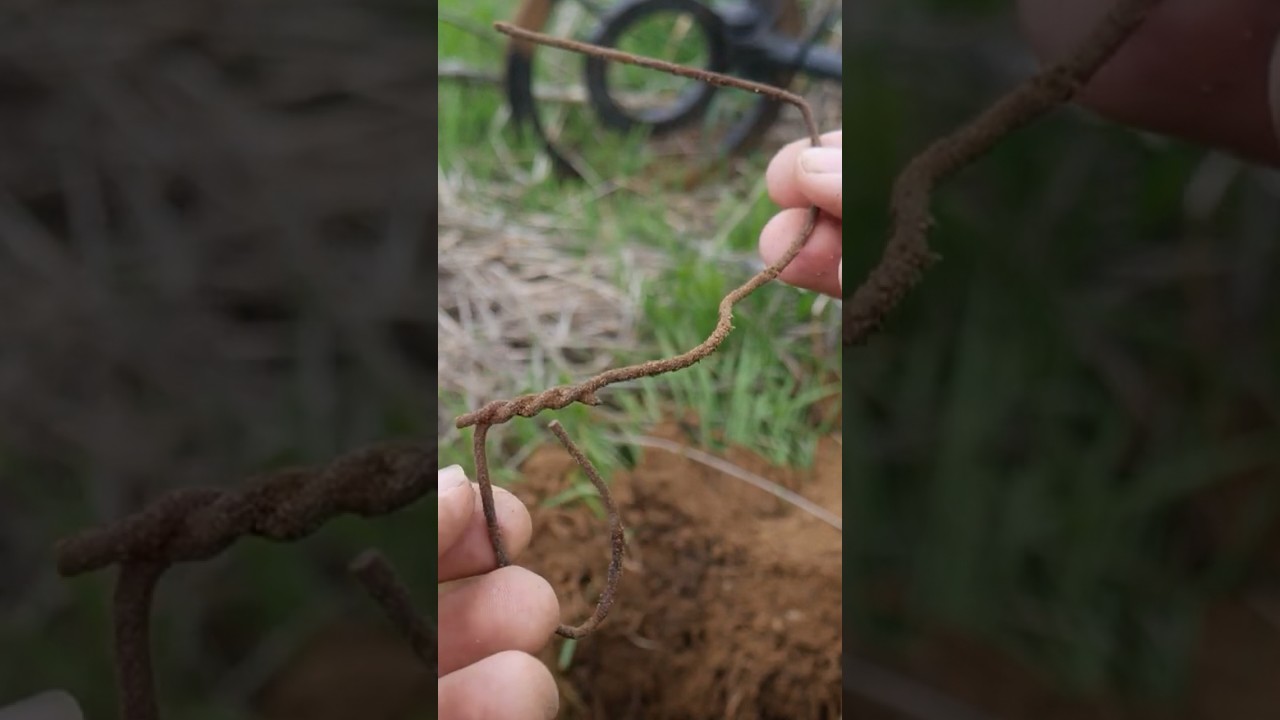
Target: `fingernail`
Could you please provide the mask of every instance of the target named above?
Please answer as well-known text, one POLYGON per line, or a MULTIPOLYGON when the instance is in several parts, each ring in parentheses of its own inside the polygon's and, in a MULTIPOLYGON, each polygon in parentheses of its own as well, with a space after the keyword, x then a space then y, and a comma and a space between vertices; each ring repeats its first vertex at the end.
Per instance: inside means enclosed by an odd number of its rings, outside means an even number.
POLYGON ((806 173, 821 174, 842 173, 842 149, 834 148, 810 148, 803 151, 800 155, 800 166, 806 173))
POLYGON ((459 465, 452 465, 438 471, 438 495, 443 495, 448 492, 464 486, 468 483, 468 479, 463 468, 459 465))

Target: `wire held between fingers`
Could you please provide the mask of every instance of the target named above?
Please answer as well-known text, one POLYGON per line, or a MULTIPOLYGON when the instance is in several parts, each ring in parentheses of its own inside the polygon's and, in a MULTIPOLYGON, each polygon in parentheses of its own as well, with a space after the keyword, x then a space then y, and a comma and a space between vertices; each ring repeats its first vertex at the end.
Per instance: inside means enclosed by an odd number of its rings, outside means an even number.
MULTIPOLYGON (((599 405, 598 391, 612 384, 681 370, 701 361, 717 350, 731 331, 734 306, 763 285, 777 278, 802 250, 815 229, 820 211, 811 205, 800 233, 780 258, 724 297, 718 305, 716 327, 702 343, 679 355, 608 370, 575 385, 560 386, 508 400, 493 401, 456 419, 456 428, 474 427, 473 455, 486 523, 498 567, 510 564, 496 516, 491 478, 486 453, 488 429, 518 417, 531 418, 546 410, 562 409, 574 403, 599 405)), ((650 69, 719 86, 761 94, 796 107, 801 113, 813 147, 823 145, 811 107, 802 97, 781 88, 581 42, 545 35, 502 22, 493 24, 498 31, 524 41, 650 69)), ((590 618, 579 627, 559 626, 556 633, 569 639, 588 636, 603 622, 614 603, 625 552, 625 535, 621 516, 608 489, 595 467, 564 431, 559 422, 553 421, 548 427, 587 475, 608 509, 611 538, 611 558, 604 589, 590 618)))

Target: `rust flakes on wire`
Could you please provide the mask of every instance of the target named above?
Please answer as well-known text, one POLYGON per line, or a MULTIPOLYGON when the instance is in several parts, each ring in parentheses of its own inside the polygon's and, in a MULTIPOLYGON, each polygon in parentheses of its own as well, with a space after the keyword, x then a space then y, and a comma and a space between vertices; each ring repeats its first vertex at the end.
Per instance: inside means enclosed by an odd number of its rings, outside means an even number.
MULTIPOLYGON (((216 556, 245 536, 281 542, 297 541, 319 530, 326 522, 343 515, 374 517, 395 512, 436 491, 429 481, 439 456, 436 448, 407 443, 381 445, 352 452, 322 467, 291 469, 259 476, 234 489, 199 488, 173 491, 137 513, 104 528, 91 529, 59 542, 55 550, 58 572, 69 578, 115 565, 120 567, 114 597, 114 650, 121 715, 125 720, 159 720, 150 637, 150 618, 155 589, 162 575, 175 564, 201 561, 216 556)), ((365 554, 353 567, 353 571, 423 659, 435 666, 435 626, 427 619, 410 619, 409 593, 380 556, 365 554)))

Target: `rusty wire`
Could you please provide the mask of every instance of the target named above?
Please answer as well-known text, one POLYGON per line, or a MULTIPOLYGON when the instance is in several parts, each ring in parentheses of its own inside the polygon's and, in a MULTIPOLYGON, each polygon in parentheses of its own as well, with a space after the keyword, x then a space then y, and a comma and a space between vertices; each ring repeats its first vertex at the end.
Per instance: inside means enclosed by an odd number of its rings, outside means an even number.
MULTIPOLYGON (((1004 137, 1071 99, 1138 27, 1159 0, 1121 0, 1099 22, 1076 53, 1038 73, 993 104, 973 122, 939 140, 915 157, 898 175, 892 197, 893 228, 881 260, 842 308, 842 344, 853 345, 868 338, 938 257, 928 247, 927 234, 933 223, 929 210, 933 189, 943 180, 984 155, 1004 137)), ((678 356, 605 371, 577 385, 560 386, 506 401, 495 401, 457 419, 458 429, 474 426, 473 453, 491 543, 500 567, 509 564, 496 518, 486 456, 487 428, 519 417, 533 417, 543 410, 564 408, 574 402, 598 405, 597 392, 608 385, 683 369, 707 357, 719 347, 731 328, 733 306, 760 286, 774 279, 802 250, 817 222, 820 210, 810 206, 803 229, 780 259, 724 298, 720 304, 718 322, 712 334, 698 346, 678 356)), ((800 109, 813 147, 822 145, 810 107, 802 97, 779 88, 563 38, 556 38, 500 22, 494 26, 509 37, 655 70, 712 84, 766 95, 800 109)), ((561 625, 556 632, 564 637, 581 637, 599 622, 613 601, 623 549, 615 544, 604 590, 589 624, 577 628, 561 625)), ((609 523, 614 532, 621 532, 621 522, 604 485, 591 478, 609 507, 609 523)), ((574 459, 587 468, 579 452, 574 459)))
MULTIPOLYGON (((782 257, 721 299, 716 327, 701 344, 679 355, 608 370, 580 383, 556 387, 504 401, 494 401, 456 419, 457 428, 474 427, 473 448, 476 478, 479 485, 489 536, 499 567, 510 565, 497 520, 487 456, 486 440, 489 428, 517 417, 530 418, 545 410, 561 409, 577 402, 589 405, 599 405, 597 392, 607 386, 644 377, 652 377, 686 368, 708 357, 720 346, 732 328, 733 308, 741 300, 776 277, 801 251, 815 227, 819 209, 810 207, 803 228, 782 257)), ((795 106, 801 113, 813 146, 821 146, 821 138, 810 107, 802 97, 777 87, 563 38, 553 37, 500 22, 494 28, 517 39, 668 73, 723 87, 745 90, 795 106)), ((582 451, 575 446, 556 421, 549 426, 592 482, 605 504, 611 531, 611 559, 604 586, 591 618, 579 626, 560 625, 555 632, 565 638, 580 638, 590 634, 604 619, 613 604, 621 575, 625 544, 621 518, 605 483, 582 451)))
MULTIPOLYGON (((251 478, 239 489, 184 489, 171 492, 134 515, 103 528, 90 529, 60 542, 56 549, 58 571, 67 578, 117 565, 119 569, 114 597, 114 642, 121 715, 124 720, 159 720, 150 644, 150 615, 155 589, 162 575, 175 564, 210 559, 248 535, 285 543, 302 539, 340 515, 381 516, 403 509, 428 493, 429 472, 438 462, 438 449, 411 444, 388 444, 353 452, 319 468, 286 470, 251 478)), ((1120 0, 1072 58, 1046 69, 998 101, 970 125, 932 145, 908 165, 896 180, 893 197, 894 228, 881 261, 843 309, 844 344, 860 342, 871 334, 934 259, 925 239, 932 222, 927 209, 936 183, 978 158, 1006 135, 1070 99, 1127 38, 1159 0, 1120 0)), ((474 427, 473 449, 486 522, 498 566, 509 565, 496 517, 485 443, 489 427, 575 403, 600 404, 596 393, 607 385, 684 369, 713 354, 732 329, 732 310, 739 301, 776 277, 801 252, 816 223, 819 210, 811 206, 801 232, 781 258, 730 293, 719 303, 717 327, 701 344, 677 356, 606 371, 583 382, 488 404, 457 419, 457 428, 474 427)), ((414 609, 411 596, 386 559, 372 549, 359 556, 349 568, 424 662, 438 672, 437 627, 414 609)), ((495 23, 497 30, 523 40, 769 96, 800 109, 813 146, 822 144, 810 108, 802 97, 778 88, 495 23)), ((625 548, 621 518, 604 481, 556 421, 549 428, 584 471, 605 502, 611 526, 611 560, 604 590, 591 618, 578 627, 560 626, 556 632, 567 637, 583 637, 603 622, 614 600, 625 548)))
POLYGON ((891 199, 892 228, 880 260, 842 309, 842 337, 844 345, 860 344, 869 338, 938 257, 928 246, 927 236, 934 223, 930 213, 932 194, 938 184, 984 155, 1008 135, 1074 98, 1078 91, 1125 42, 1160 0, 1118 0, 1082 43, 1078 51, 1057 63, 1051 64, 996 101, 970 123, 936 141, 910 161, 896 178, 891 199))
MULTIPOLYGON (((387 514, 407 506, 428 492, 428 473, 439 453, 410 445, 380 447, 355 452, 319 469, 296 469, 260 476, 233 490, 200 488, 172 491, 134 515, 104 528, 94 528, 60 542, 56 551, 59 572, 67 578, 118 564, 119 572, 114 600, 115 650, 121 713, 124 720, 159 720, 151 653, 150 618, 155 589, 162 574, 176 563, 211 559, 247 535, 283 542, 300 540, 340 514, 355 514, 369 517, 387 514)), ((510 564, 498 528, 484 449, 487 428, 519 416, 529 417, 545 409, 562 408, 574 402, 596 404, 595 392, 606 385, 688 367, 712 353, 730 332, 733 305, 773 278, 797 255, 815 225, 818 210, 812 207, 803 230, 783 257, 722 300, 715 332, 696 348, 678 356, 605 372, 583 383, 488 405, 457 420, 460 428, 474 425, 476 462, 485 516, 499 567, 510 564)), ((436 624, 416 613, 410 595, 389 564, 377 551, 366 551, 349 568, 424 662, 438 672, 436 624)), ((779 88, 534 33, 499 22, 496 29, 531 41, 767 95, 800 108, 814 144, 821 144, 811 110, 802 98, 779 88)), ((598 472, 556 421, 549 427, 601 494, 611 519, 611 557, 606 588, 591 618, 578 627, 560 626, 556 632, 568 638, 590 634, 608 614, 621 573, 625 541, 619 512, 598 472)))
MULTIPOLYGON (((279 542, 299 541, 340 515, 379 516, 398 511, 433 491, 429 475, 438 461, 438 449, 409 443, 381 445, 352 452, 320 468, 289 469, 259 476, 234 489, 194 488, 172 491, 134 515, 106 527, 91 529, 57 543, 56 556, 59 573, 68 578, 117 564, 119 571, 114 598, 115 658, 121 715, 126 720, 159 720, 150 639, 150 616, 155 589, 162 574, 175 564, 208 560, 243 538, 252 536, 279 542)), ((413 612, 408 593, 378 554, 367 553, 353 563, 352 571, 425 661, 428 647, 434 665, 436 640, 434 624, 413 612)))

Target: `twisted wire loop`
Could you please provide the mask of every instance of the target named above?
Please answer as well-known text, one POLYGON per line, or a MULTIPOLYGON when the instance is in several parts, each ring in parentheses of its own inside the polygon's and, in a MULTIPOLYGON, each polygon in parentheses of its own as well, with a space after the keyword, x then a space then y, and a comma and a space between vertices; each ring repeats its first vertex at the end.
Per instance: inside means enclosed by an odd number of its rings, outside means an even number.
MULTIPOLYGON (((345 515, 372 517, 399 511, 432 491, 429 473, 438 460, 437 448, 399 442, 357 450, 316 469, 288 469, 251 478, 240 487, 228 489, 198 488, 177 490, 163 496, 139 512, 106 527, 90 529, 59 542, 55 549, 58 572, 68 578, 116 565, 120 567, 113 600, 115 658, 121 715, 126 720, 159 720, 150 637, 150 619, 155 590, 163 573, 177 563, 204 561, 224 551, 241 538, 252 536, 278 542, 293 542, 310 535, 332 519, 345 515)), ((436 666, 435 625, 414 613, 408 591, 377 552, 367 551, 350 568, 427 665, 436 666)))
MULTIPOLYGON (((510 564, 496 514, 486 449, 488 429, 518 417, 531 418, 543 411, 563 409, 576 402, 592 406, 600 404, 597 391, 612 384, 663 374, 686 368, 708 357, 719 347, 732 329, 733 309, 738 302, 779 275, 801 251, 816 226, 819 209, 810 206, 802 230, 780 258, 724 297, 719 304, 717 324, 709 336, 696 347, 673 357, 607 370, 578 384, 561 386, 507 400, 494 401, 456 419, 456 428, 474 427, 473 455, 488 533, 499 568, 510 564)), ((820 135, 810 105, 800 96, 772 86, 653 59, 569 39, 553 37, 500 22, 493 26, 502 33, 527 41, 694 79, 702 82, 766 95, 800 109, 812 146, 821 146, 820 135)), ((559 625, 556 633, 567 638, 582 638, 594 631, 605 618, 614 603, 625 551, 625 536, 620 514, 604 480, 582 451, 571 441, 558 421, 552 421, 549 428, 589 478, 607 508, 611 538, 611 558, 604 587, 591 617, 580 626, 559 625)))

